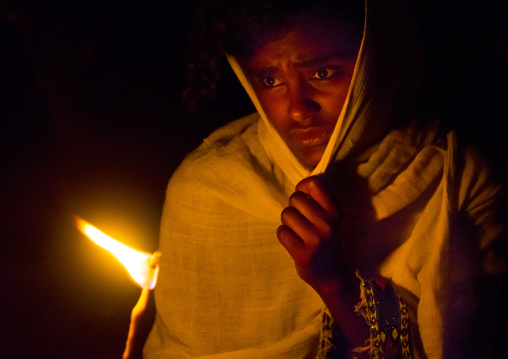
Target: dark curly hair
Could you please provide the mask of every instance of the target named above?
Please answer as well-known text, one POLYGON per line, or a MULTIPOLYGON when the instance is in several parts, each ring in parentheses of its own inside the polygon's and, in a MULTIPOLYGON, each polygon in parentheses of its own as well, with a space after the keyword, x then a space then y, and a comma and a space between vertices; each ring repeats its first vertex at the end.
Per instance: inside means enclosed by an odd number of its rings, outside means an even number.
POLYGON ((201 0, 196 7, 190 38, 191 59, 186 71, 188 85, 184 95, 184 101, 190 109, 196 108, 200 101, 212 97, 221 78, 225 61, 225 53, 241 58, 247 58, 255 53, 262 45, 283 35, 289 28, 295 24, 295 19, 298 15, 305 14, 321 22, 338 23, 346 25, 352 36, 361 38, 364 19, 364 0, 205 0, 201 0))

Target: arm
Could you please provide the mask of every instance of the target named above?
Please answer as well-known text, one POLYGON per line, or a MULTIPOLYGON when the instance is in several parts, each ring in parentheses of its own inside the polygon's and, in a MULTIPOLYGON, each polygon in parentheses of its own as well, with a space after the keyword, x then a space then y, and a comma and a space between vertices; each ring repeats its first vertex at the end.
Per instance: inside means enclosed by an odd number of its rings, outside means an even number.
MULTIPOLYGON (((377 275, 361 275, 352 269, 341 250, 348 241, 355 241, 354 237, 343 223, 344 219, 338 204, 318 177, 310 177, 299 183, 294 194, 289 198, 289 205, 282 213, 282 223, 277 232, 279 240, 292 256, 298 275, 320 295, 343 336, 348 340, 351 358, 374 356, 379 352, 383 352, 385 358, 395 358, 399 354, 410 353, 409 326, 408 312, 404 301, 387 280, 377 275)), ((367 226, 369 221, 365 218, 363 226, 367 226)))
POLYGON ((297 185, 295 193, 289 198, 289 205, 282 213, 281 219, 283 224, 278 228, 277 233, 280 242, 288 251, 294 260, 296 269, 300 277, 306 282, 320 295, 343 334, 348 340, 352 347, 363 346, 369 337, 369 329, 364 319, 355 312, 355 307, 360 297, 360 282, 356 277, 354 271, 341 260, 339 250, 341 213, 338 205, 328 193, 321 181, 316 177, 311 177, 304 180, 297 185))

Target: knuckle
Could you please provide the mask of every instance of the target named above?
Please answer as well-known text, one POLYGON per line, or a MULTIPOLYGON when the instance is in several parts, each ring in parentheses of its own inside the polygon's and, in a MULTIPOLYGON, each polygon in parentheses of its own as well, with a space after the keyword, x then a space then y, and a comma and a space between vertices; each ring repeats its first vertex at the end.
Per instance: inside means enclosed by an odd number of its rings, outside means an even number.
POLYGON ((321 228, 321 233, 323 238, 325 239, 329 239, 333 238, 334 232, 333 228, 330 226, 328 225, 321 228))
POLYGON ((321 186, 321 182, 317 176, 313 176, 308 178, 309 182, 308 181, 308 186, 313 190, 319 189, 321 186))
POLYGON ((294 202, 299 196, 299 192, 297 191, 290 195, 289 200, 289 202, 290 204, 294 202))
POLYGON ((287 217, 292 215, 294 212, 294 208, 292 207, 287 207, 283 209, 281 213, 281 218, 283 221, 288 218, 287 217))
POLYGON ((305 193, 300 191, 297 191, 292 194, 291 194, 289 198, 289 202, 290 206, 293 205, 294 205, 306 199, 310 198, 310 196, 309 195, 305 193))
POLYGON ((315 186, 319 182, 318 177, 314 175, 315 176, 311 176, 304 179, 299 183, 299 185, 308 187, 315 186))
POLYGON ((308 188, 310 184, 313 180, 314 175, 310 177, 305 178, 299 182, 296 186, 296 189, 297 191, 302 189, 304 188, 308 188))

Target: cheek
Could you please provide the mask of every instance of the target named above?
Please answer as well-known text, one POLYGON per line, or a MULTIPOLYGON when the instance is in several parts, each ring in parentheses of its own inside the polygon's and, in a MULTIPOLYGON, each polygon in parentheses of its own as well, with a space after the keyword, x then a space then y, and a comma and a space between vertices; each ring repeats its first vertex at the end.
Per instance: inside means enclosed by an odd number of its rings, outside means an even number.
POLYGON ((262 107, 270 121, 276 129, 280 132, 288 125, 287 116, 287 104, 283 97, 271 95, 269 96, 258 95, 258 97, 262 107))
POLYGON ((354 63, 352 62, 343 75, 335 81, 326 82, 322 88, 319 89, 320 96, 318 100, 323 110, 329 114, 340 115, 340 113, 347 97, 353 75, 354 67, 354 63))
POLYGON ((334 91, 331 91, 317 99, 321 107, 322 111, 330 115, 332 115, 337 119, 341 112, 346 99, 349 87, 348 83, 347 86, 342 86, 334 89, 334 91))
POLYGON ((346 95, 342 96, 334 96, 329 98, 325 101, 322 104, 322 108, 326 109, 326 113, 327 112, 334 115, 339 116, 342 110, 346 97, 346 95))

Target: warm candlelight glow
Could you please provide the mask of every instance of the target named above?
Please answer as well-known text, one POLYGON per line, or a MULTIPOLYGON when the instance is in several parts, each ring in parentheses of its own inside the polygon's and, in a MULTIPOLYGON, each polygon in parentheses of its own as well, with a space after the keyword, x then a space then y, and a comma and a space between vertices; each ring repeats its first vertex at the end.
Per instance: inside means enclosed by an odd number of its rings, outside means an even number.
POLYGON ((133 280, 142 288, 153 289, 156 284, 159 267, 157 263, 158 258, 153 258, 159 254, 157 252, 153 254, 147 252, 139 251, 129 247, 110 237, 83 219, 76 217, 76 222, 78 229, 95 243, 109 252, 122 263, 133 280))

